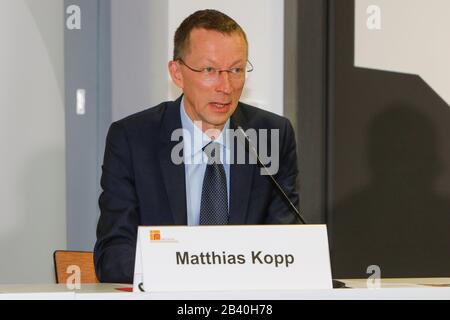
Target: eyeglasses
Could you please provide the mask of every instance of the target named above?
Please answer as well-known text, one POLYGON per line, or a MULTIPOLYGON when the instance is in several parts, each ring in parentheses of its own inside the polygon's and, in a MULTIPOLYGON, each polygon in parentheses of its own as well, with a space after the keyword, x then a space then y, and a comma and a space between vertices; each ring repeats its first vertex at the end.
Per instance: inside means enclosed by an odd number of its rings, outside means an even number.
POLYGON ((216 82, 219 80, 221 72, 227 72, 231 80, 242 81, 245 77, 246 73, 252 72, 254 68, 250 61, 248 60, 245 68, 241 67, 237 67, 229 69, 219 69, 212 67, 206 67, 199 69, 194 68, 188 65, 179 57, 178 61, 192 71, 200 74, 204 81, 211 82, 216 82))

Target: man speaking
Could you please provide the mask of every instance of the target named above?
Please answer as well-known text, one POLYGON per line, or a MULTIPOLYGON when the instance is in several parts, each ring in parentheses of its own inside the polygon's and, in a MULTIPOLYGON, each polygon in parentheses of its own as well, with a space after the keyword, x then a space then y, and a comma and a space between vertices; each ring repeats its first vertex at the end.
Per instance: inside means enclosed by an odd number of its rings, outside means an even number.
POLYGON ((247 74, 253 68, 248 59, 248 44, 245 32, 233 19, 215 10, 202 10, 194 13, 185 19, 175 32, 173 60, 168 63, 169 72, 174 83, 184 92, 176 101, 166 102, 111 124, 107 137, 101 182, 103 191, 99 199, 101 214, 97 229, 97 240, 94 252, 96 273, 101 282, 132 283, 138 225, 165 225, 284 224, 299 223, 287 198, 297 207, 299 201, 295 186, 298 172, 297 165, 295 136, 291 125, 287 119, 239 102, 247 74), (271 161, 254 161, 259 158, 267 159, 269 148, 271 161), (281 187, 283 192, 273 184, 272 175, 281 187), (246 140, 238 139, 244 135, 246 140))

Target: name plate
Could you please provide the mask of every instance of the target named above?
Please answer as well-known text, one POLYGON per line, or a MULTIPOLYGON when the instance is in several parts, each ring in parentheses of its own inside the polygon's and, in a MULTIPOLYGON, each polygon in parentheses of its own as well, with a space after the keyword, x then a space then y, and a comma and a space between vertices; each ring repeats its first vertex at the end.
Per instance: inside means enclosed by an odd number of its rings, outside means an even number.
POLYGON ((168 291, 267 290, 332 289, 332 281, 326 225, 272 225, 250 226, 181 226, 139 227, 136 255, 134 282, 134 291, 158 292, 168 291))

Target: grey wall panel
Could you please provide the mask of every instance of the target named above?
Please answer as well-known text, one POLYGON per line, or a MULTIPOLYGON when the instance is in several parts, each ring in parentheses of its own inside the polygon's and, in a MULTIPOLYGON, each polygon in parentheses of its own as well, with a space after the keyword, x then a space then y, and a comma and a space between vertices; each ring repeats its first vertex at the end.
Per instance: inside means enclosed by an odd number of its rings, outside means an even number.
MULTIPOLYGON (((100 2, 96 0, 64 0, 65 9, 70 5, 78 5, 81 10, 81 30, 65 30, 65 65, 66 97, 66 133, 67 155, 67 231, 68 249, 75 250, 92 250, 95 242, 95 232, 99 212, 97 202, 99 191, 99 167, 100 151, 104 138, 105 125, 100 123, 108 120, 108 112, 100 112, 100 92, 108 91, 108 84, 99 81, 99 70, 102 69, 102 74, 107 75, 108 59, 103 56, 100 64, 99 54, 101 46, 108 46, 107 38, 101 37, 99 32, 100 2), (86 112, 82 115, 76 114, 76 89, 86 89, 86 112)), ((107 93, 102 96, 102 104, 109 103, 107 93)), ((108 54, 103 48, 101 52, 108 54)))
POLYGON ((122 0, 111 0, 111 59, 112 69, 111 74, 112 96, 111 105, 113 122, 129 115, 160 103, 167 100, 168 88, 167 54, 168 48, 167 40, 168 20, 168 2, 160 0, 133 0, 132 4, 122 0))
POLYGON ((128 2, 112 0, 85 0, 73 1, 65 0, 65 7, 75 4, 81 7, 81 30, 65 30, 66 83, 67 183, 67 212, 68 248, 74 250, 92 250, 96 239, 95 231, 99 215, 98 200, 101 190, 100 181, 106 135, 111 122, 166 100, 167 94, 167 82, 154 79, 167 79, 167 1, 135 0, 131 6, 128 2), (86 89, 86 115, 76 115, 76 89, 86 89))
POLYGON ((326 125, 327 77, 327 0, 285 0, 285 86, 284 90, 285 98, 285 114, 292 122, 296 130, 299 159, 299 186, 301 202, 300 206, 308 223, 324 223, 326 219, 325 213, 326 185, 326 154, 326 125))
POLYGON ((100 185, 101 171, 101 167, 103 160, 106 138, 109 127, 112 121, 112 50, 111 40, 112 42, 111 27, 111 0, 99 0, 98 7, 98 92, 98 103, 97 134, 98 143, 97 152, 97 196, 99 196, 101 191, 100 185))

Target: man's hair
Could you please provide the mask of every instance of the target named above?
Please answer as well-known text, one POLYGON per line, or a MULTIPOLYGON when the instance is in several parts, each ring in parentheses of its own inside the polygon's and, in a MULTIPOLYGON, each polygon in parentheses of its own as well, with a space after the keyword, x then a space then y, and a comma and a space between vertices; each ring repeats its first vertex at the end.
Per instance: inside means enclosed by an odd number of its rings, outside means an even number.
POLYGON ((248 45, 246 34, 237 22, 225 14, 219 11, 211 9, 207 9, 205 10, 200 10, 195 12, 189 16, 183 21, 175 32, 174 41, 174 47, 173 60, 177 60, 181 58, 189 48, 189 39, 191 31, 196 28, 200 28, 217 31, 224 34, 230 35, 234 33, 240 34, 244 39, 247 45, 248 45))

